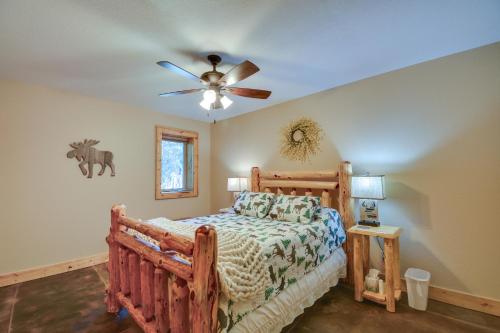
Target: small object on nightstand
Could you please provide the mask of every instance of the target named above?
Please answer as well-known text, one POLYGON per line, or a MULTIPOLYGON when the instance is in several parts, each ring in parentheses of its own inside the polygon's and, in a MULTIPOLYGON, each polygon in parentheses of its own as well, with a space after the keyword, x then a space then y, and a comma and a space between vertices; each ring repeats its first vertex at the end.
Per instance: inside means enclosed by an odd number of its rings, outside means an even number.
POLYGON ((358 221, 358 224, 363 226, 374 227, 378 227, 380 226, 380 222, 376 221, 371 221, 361 220, 363 221, 358 221))
POLYGON ((364 225, 360 223, 358 223, 358 229, 361 230, 370 230, 372 226, 364 225))
POLYGON ((353 237, 354 277, 355 300, 361 302, 365 298, 380 304, 385 304, 388 312, 395 312, 395 301, 400 299, 401 295, 400 263, 399 256, 399 237, 401 232, 401 228, 392 226, 383 225, 379 227, 370 227, 355 225, 347 231, 353 237), (370 291, 365 289, 364 278, 369 272, 369 260, 370 236, 379 237, 384 239, 385 284, 379 285, 379 292, 370 291))
POLYGON ((227 207, 229 208, 223 208, 219 209, 219 213, 228 213, 230 214, 235 213, 234 209, 231 207, 227 207))
POLYGON ((385 285, 383 280, 381 279, 379 279, 379 283, 378 292, 379 294, 384 295, 385 293, 385 285))
POLYGON ((376 227, 380 226, 380 222, 378 220, 378 213, 377 200, 381 200, 385 199, 384 182, 384 176, 352 176, 352 198, 360 198, 360 220, 357 224, 376 227))
POLYGON ((379 274, 380 272, 376 269, 370 269, 368 273, 365 277, 365 289, 366 289, 373 292, 378 292, 379 282, 380 281, 379 274))

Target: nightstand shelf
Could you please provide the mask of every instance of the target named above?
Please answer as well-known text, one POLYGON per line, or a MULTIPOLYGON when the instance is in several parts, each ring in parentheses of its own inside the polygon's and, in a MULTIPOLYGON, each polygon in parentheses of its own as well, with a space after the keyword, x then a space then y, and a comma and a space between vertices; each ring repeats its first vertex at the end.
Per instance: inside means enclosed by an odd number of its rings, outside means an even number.
MULTIPOLYGON (((381 304, 386 304, 386 295, 366 290, 364 290, 362 294, 362 297, 374 302, 381 304)), ((394 292, 394 296, 395 300, 400 300, 401 296, 401 290, 395 290, 394 292)))
POLYGON ((365 298, 374 302, 380 303, 381 304, 385 304, 386 298, 385 294, 382 294, 366 290, 364 290, 362 294, 363 298, 365 298))
POLYGON ((387 312, 395 312, 395 302, 401 298, 400 266, 399 253, 399 237, 401 233, 401 228, 392 226, 369 227, 356 225, 350 228, 347 232, 353 237, 354 272, 355 300, 362 302, 364 298, 377 303, 386 305, 387 312), (370 236, 379 237, 384 239, 385 268, 385 294, 373 292, 364 289, 364 278, 369 269, 369 258, 370 236))

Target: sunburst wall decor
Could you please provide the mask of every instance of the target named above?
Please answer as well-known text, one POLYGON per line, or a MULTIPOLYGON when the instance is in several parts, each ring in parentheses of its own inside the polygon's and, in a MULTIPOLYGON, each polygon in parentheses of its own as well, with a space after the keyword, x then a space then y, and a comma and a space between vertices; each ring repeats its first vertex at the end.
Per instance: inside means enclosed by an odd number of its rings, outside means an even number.
POLYGON ((321 140, 323 137, 323 131, 315 121, 307 117, 303 117, 291 122, 288 126, 282 128, 281 155, 290 160, 295 160, 304 162, 310 159, 310 157, 320 151, 319 145, 321 140))

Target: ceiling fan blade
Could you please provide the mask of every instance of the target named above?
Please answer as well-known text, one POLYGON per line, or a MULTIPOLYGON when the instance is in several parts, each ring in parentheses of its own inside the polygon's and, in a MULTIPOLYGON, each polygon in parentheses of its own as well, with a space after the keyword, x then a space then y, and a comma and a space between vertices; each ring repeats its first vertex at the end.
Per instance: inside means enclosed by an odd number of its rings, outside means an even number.
POLYGON ((204 83, 205 81, 202 80, 202 79, 188 71, 177 66, 167 61, 160 61, 156 63, 161 66, 174 73, 178 74, 187 78, 193 80, 204 83))
POLYGON ((225 87, 227 88, 223 89, 233 94, 245 97, 262 99, 266 99, 270 96, 272 92, 270 91, 257 89, 245 88, 229 87, 225 87))
POLYGON ((217 82, 221 84, 227 86, 233 84, 246 78, 256 73, 260 70, 257 66, 249 61, 247 60, 242 63, 234 67, 222 77, 217 82))
POLYGON ((166 96, 173 96, 185 94, 193 93, 205 90, 204 88, 200 88, 196 89, 193 89, 177 91, 164 93, 161 93, 158 95, 163 97, 166 96))

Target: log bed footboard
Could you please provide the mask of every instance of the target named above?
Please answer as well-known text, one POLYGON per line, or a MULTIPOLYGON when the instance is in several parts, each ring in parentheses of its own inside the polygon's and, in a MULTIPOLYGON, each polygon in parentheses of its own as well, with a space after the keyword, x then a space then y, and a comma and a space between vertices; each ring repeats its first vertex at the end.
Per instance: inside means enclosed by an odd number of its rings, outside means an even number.
POLYGON ((121 205, 114 205, 111 210, 111 224, 110 233, 106 240, 109 246, 109 287, 106 292, 107 312, 117 313, 121 306, 127 309, 134 320, 145 332, 202 333, 217 331, 217 313, 219 292, 217 270, 217 236, 214 228, 209 226, 201 226, 196 231, 194 242, 182 236, 169 233, 126 216, 125 207, 121 205), (158 241, 160 245, 161 252, 150 247, 124 232, 125 227, 136 230, 158 241))

